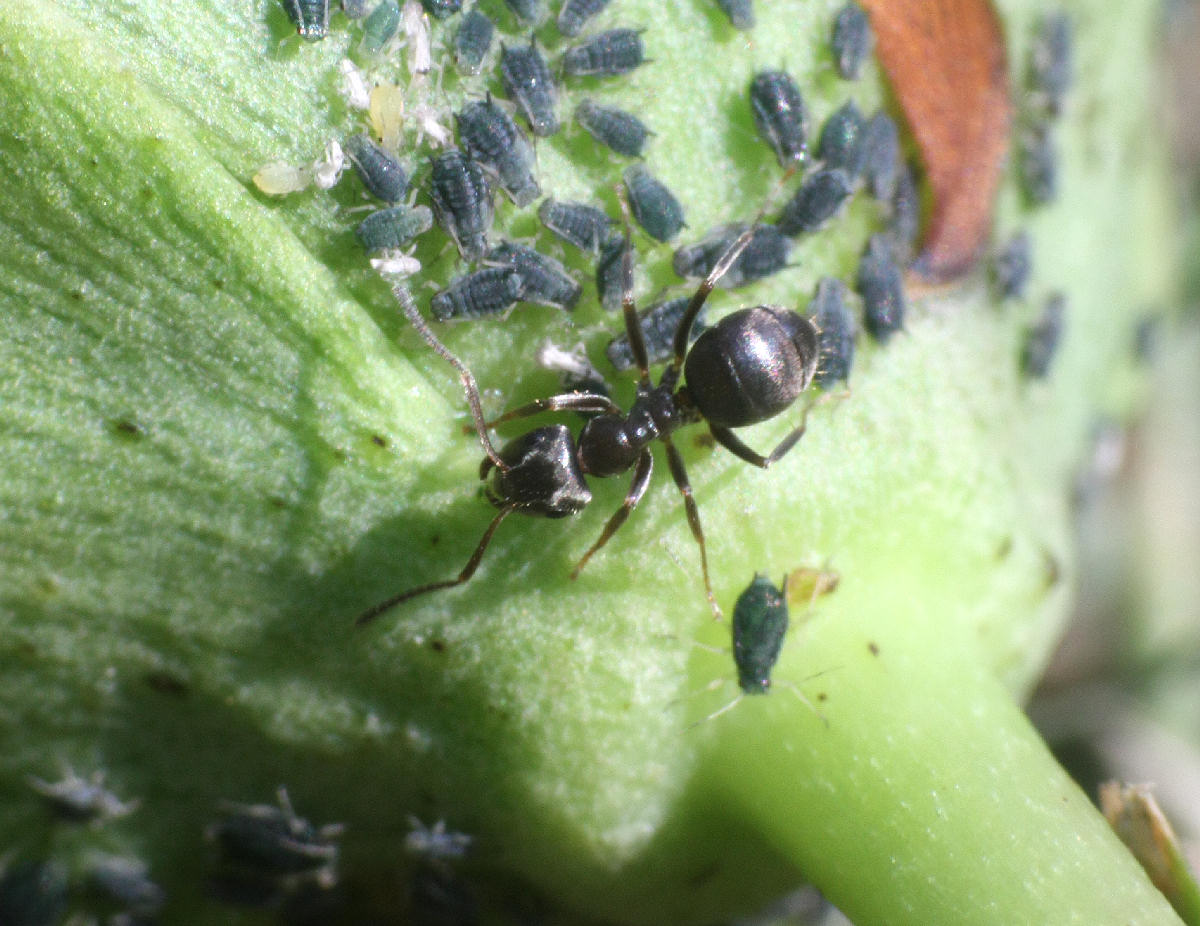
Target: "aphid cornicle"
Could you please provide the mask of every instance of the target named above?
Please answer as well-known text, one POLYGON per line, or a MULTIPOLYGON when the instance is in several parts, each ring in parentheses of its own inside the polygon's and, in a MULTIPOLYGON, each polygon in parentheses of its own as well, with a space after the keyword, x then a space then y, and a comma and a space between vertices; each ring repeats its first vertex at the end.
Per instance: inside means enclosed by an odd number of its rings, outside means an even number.
POLYGON ((612 0, 564 0, 557 19, 558 30, 565 36, 573 37, 579 34, 590 19, 598 15, 612 0))
POLYGON ((487 254, 487 261, 510 266, 518 275, 522 284, 518 297, 520 301, 542 304, 570 311, 574 309, 582 292, 582 287, 567 272, 565 267, 555 259, 523 245, 505 241, 493 247, 487 254))
POLYGON ((755 18, 752 0, 717 0, 717 4, 729 19, 732 25, 737 29, 745 31, 753 28, 755 24, 755 18))
POLYGON ((503 45, 500 58, 501 80, 508 98, 513 101, 526 117, 535 136, 547 137, 559 132, 560 124, 556 113, 557 99, 557 90, 546 60, 535 43, 523 47, 503 45))
POLYGON ((324 39, 328 33, 330 10, 329 0, 283 0, 283 6, 289 18, 297 28, 298 35, 308 41, 316 41, 324 39))
POLYGON ((852 178, 856 178, 862 172, 866 153, 863 144, 866 122, 855 102, 850 100, 829 116, 823 126, 818 144, 818 156, 827 167, 841 167, 852 178))
POLYGON ((571 77, 590 76, 616 76, 630 72, 645 62, 644 51, 640 30, 627 28, 619 28, 597 34, 583 43, 568 49, 562 54, 561 65, 564 75, 571 77))
POLYGON ((873 36, 866 13, 854 0, 850 0, 838 12, 835 17, 831 43, 836 65, 840 76, 847 80, 858 80, 863 62, 869 53, 873 43, 873 36))
POLYGON ((409 177, 398 159, 377 144, 365 134, 353 135, 345 141, 344 148, 356 172, 367 191, 385 203, 394 204, 403 199, 409 188, 409 177))
POLYGON ((459 132, 460 142, 469 157, 495 175, 501 188, 521 207, 528 205, 540 194, 540 188, 534 176, 535 156, 530 141, 505 110, 489 98, 485 100, 468 103, 455 117, 459 132))
POLYGON ((866 250, 860 261, 857 273, 857 289, 863 300, 864 314, 864 325, 869 333, 880 343, 886 343, 897 331, 902 330, 906 311, 906 302, 901 271, 895 261, 891 244, 886 235, 876 234, 871 237, 866 250))
MULTIPOLYGON (((639 315, 644 344, 649 364, 659 364, 668 360, 673 350, 674 333, 691 300, 687 295, 653 305, 639 315)), ((627 334, 622 334, 613 338, 605 348, 606 356, 616 371, 632 369, 636 363, 631 343, 627 334)), ((709 327, 702 311, 695 318, 691 331, 692 340, 709 327)))
POLYGON ((815 295, 808 307, 808 313, 818 330, 819 359, 813 383, 825 389, 838 381, 847 381, 853 365, 857 328, 854 316, 847 304, 848 288, 838 278, 824 277, 818 283, 815 295))
POLYGON ((440 321, 477 319, 504 314, 522 298, 522 277, 510 266, 498 267, 486 267, 477 271, 454 278, 446 287, 434 295, 431 302, 431 312, 440 321))
POLYGON ((785 205, 778 222, 778 229, 783 235, 792 236, 815 231, 836 214, 853 193, 853 183, 847 172, 840 168, 823 167, 809 175, 785 205))
POLYGON ((753 78, 749 87, 749 99, 755 123, 759 133, 770 145, 782 167, 788 167, 794 162, 802 162, 807 152, 807 119, 802 97, 796 83, 787 73, 780 71, 763 71, 753 78))
POLYGON ((629 157, 640 157, 650 132, 640 120, 632 114, 616 108, 602 106, 589 99, 584 99, 575 108, 575 119, 595 139, 619 154, 629 157))
POLYGON ((361 222, 355 231, 356 238, 367 253, 401 248, 413 238, 427 231, 432 227, 433 217, 429 208, 422 205, 413 207, 399 206, 374 212, 361 222))
POLYGON ((476 7, 463 16, 456 34, 454 42, 456 65, 461 72, 475 76, 481 72, 484 59, 490 49, 495 29, 494 25, 487 15, 476 7))
POLYGON ((360 43, 361 50, 368 55, 378 54, 399 32, 402 19, 401 9, 396 0, 382 0, 363 22, 363 33, 360 43))
POLYGON ((461 254, 468 259, 479 260, 487 249, 487 235, 494 217, 491 187, 480 165, 460 151, 452 149, 432 158, 430 193, 435 218, 455 242, 461 254))
MULTIPOLYGON (((718 284, 721 288, 735 289, 774 274, 786 267, 792 244, 776 225, 764 223, 753 227, 753 233, 750 241, 718 284)), ((700 242, 678 248, 673 257, 673 270, 680 276, 686 278, 702 278, 708 275, 720 259, 740 236, 750 230, 752 226, 742 223, 734 223, 715 227, 700 242)))
POLYGON ((688 424, 705 422, 714 441, 745 461, 766 469, 790 451, 805 432, 804 418, 764 457, 741 441, 732 430, 775 417, 790 407, 811 382, 817 363, 817 331, 810 320, 782 307, 766 305, 735 311, 704 332, 688 350, 688 340, 695 318, 720 278, 751 239, 751 231, 739 239, 697 289, 675 331, 672 358, 656 386, 649 377, 648 359, 633 295, 632 255, 623 258, 622 306, 626 330, 640 375, 635 401, 628 413, 604 395, 568 392, 531 402, 484 423, 478 388, 468 368, 443 345, 422 318, 408 289, 400 284, 393 290, 406 316, 431 347, 460 373, 484 456, 480 471, 489 500, 498 510, 463 569, 455 578, 410 588, 364 611, 356 621, 360 627, 402 602, 433 591, 462 585, 473 576, 499 524, 513 512, 556 519, 580 512, 592 499, 584 474, 600 478, 634 472, 623 505, 610 517, 597 541, 582 556, 571 575, 576 576, 625 522, 649 486, 653 465, 650 444, 659 439, 665 445, 670 472, 682 496, 689 525, 700 551, 705 592, 715 618, 721 615, 710 583, 704 534, 683 459, 672 442, 672 433, 688 424), (535 428, 495 449, 488 431, 489 426, 558 410, 596 413, 582 428, 577 442, 563 424, 535 428))
POLYGON ((660 181, 655 178, 643 164, 637 163, 625 169, 623 179, 633 217, 648 235, 661 242, 667 242, 673 239, 685 225, 683 208, 672 192, 660 181))
POLYGON ((600 209, 584 203, 562 202, 548 198, 539 206, 538 216, 543 225, 562 240, 582 250, 598 255, 606 241, 610 241, 616 222, 600 209))

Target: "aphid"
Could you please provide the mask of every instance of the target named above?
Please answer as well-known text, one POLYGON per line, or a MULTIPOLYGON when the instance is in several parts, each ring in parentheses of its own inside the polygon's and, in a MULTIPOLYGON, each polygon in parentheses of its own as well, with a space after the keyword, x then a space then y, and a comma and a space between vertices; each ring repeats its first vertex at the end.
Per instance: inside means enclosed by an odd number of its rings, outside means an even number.
POLYGON ((839 11, 835 17, 831 43, 838 72, 844 80, 858 80, 863 62, 869 53, 873 44, 873 36, 867 15, 854 0, 849 0, 839 11))
POLYGON ((620 109, 602 106, 588 99, 583 99, 575 109, 575 118, 596 140, 618 153, 630 157, 640 157, 649 133, 645 125, 635 116, 620 109))
POLYGON ((431 311, 435 318, 441 321, 475 319, 504 314, 521 299, 523 287, 522 277, 510 267, 487 267, 474 272, 454 278, 448 286, 434 295, 431 302, 431 311))
POLYGON ((140 806, 140 801, 123 802, 114 794, 103 787, 104 773, 97 770, 89 780, 76 775, 72 769, 66 769, 64 778, 58 782, 48 782, 31 775, 27 780, 31 788, 46 799, 58 814, 65 819, 101 823, 130 814, 140 806))
POLYGON ((462 0, 421 0, 422 5, 427 12, 436 19, 441 20, 461 11, 462 7, 462 0))
POLYGON ((1070 16, 1063 11, 1046 14, 1042 19, 1032 48, 1030 66, 1030 80, 1036 103, 1050 116, 1059 117, 1072 82, 1073 26, 1070 16))
MULTIPOLYGON (((655 365, 668 361, 673 351, 674 333, 687 310, 692 297, 682 296, 656 304, 639 314, 642 336, 649 364, 655 365)), ((627 334, 622 334, 613 338, 605 348, 606 356, 616 371, 632 369, 636 363, 631 343, 627 334)), ((700 311, 695 318, 690 335, 692 341, 708 328, 704 314, 700 311)))
POLYGON ((525 115, 535 136, 547 137, 559 132, 560 124, 556 113, 557 91, 548 64, 536 45, 532 43, 525 47, 513 47, 502 45, 500 64, 502 82, 507 95, 525 115))
POLYGON ((451 143, 453 137, 451 131, 442 123, 443 115, 437 108, 425 103, 419 103, 412 108, 412 116, 417 125, 418 133, 417 142, 418 146, 427 136, 436 146, 445 147, 451 143))
POLYGON ((891 212, 888 225, 888 233, 893 243, 897 259, 906 262, 911 258, 915 250, 920 225, 921 205, 913 169, 908 163, 901 163, 896 181, 896 186, 891 199, 891 212))
POLYGON ((226 863, 266 877, 283 877, 299 874, 309 875, 323 886, 330 887, 336 883, 339 848, 336 841, 344 829, 339 823, 317 827, 295 814, 285 788, 281 787, 277 793, 278 805, 221 802, 223 818, 207 827, 206 834, 208 840, 215 843, 226 863))
POLYGON ((603 308, 609 311, 615 311, 621 307, 624 276, 623 268, 626 252, 632 253, 632 247, 623 235, 613 235, 602 244, 596 264, 596 282, 598 295, 603 308))
POLYGON ((755 19, 752 0, 717 0, 717 4, 729 19, 732 25, 737 29, 745 31, 753 28, 755 24, 755 19))
MULTIPOLYGON (((750 241, 719 282, 719 286, 726 289, 735 289, 776 273, 786 267, 792 244, 775 225, 763 223, 753 227, 750 241)), ((677 275, 686 278, 703 278, 709 274, 721 258, 741 235, 752 229, 745 223, 734 223, 715 227, 698 243, 678 248, 673 256, 673 268, 677 275)))
POLYGON ((894 259, 890 243, 886 235, 876 234, 871 237, 857 270, 857 289, 863 300, 864 312, 864 325, 869 333, 880 343, 885 343, 903 327, 906 305, 902 275, 894 259))
POLYGON ((404 132, 405 90, 394 83, 384 82, 373 87, 370 92, 370 101, 368 114, 374 136, 379 139, 386 150, 393 151, 400 150, 404 132))
POLYGON ((284 195, 303 190, 310 186, 315 186, 319 189, 329 189, 337 183, 344 168, 344 153, 339 143, 331 139, 327 144, 324 154, 310 165, 298 167, 284 162, 272 162, 265 165, 254 175, 253 181, 259 190, 269 195, 284 195))
POLYGON ((678 200, 665 185, 652 176, 646 167, 639 163, 626 168, 623 174, 624 183, 633 217, 648 235, 661 242, 667 242, 674 238, 684 226, 684 211, 678 200))
POLYGON ((352 109, 366 110, 370 109, 371 92, 364 74, 349 58, 342 58, 337 65, 341 80, 340 92, 348 107, 352 109))
POLYGON ((607 7, 611 0, 564 0, 557 19, 558 30, 565 36, 573 37, 579 34, 587 22, 607 7))
POLYGON ((995 254, 992 264, 992 280, 997 294, 1002 298, 1023 298, 1031 273, 1032 265, 1031 242, 1027 231, 1021 230, 1014 234, 995 254))
POLYGON ((379 258, 371 258, 369 262, 372 268, 385 278, 403 279, 418 273, 421 269, 422 265, 419 260, 398 249, 386 249, 380 252, 379 258))
POLYGON ((332 188, 338 181, 344 169, 345 157, 342 147, 336 140, 331 139, 326 146, 324 156, 315 161, 311 167, 313 184, 317 189, 324 190, 332 188))
POLYGON ((6 866, 0 872, 0 923, 13 926, 54 926, 61 921, 68 907, 68 874, 63 866, 53 861, 21 860, 6 866))
POLYGON ((439 820, 431 827, 426 828, 419 819, 411 815, 407 818, 411 829, 404 839, 405 850, 410 853, 432 859, 457 859, 465 856, 473 840, 470 835, 447 830, 445 820, 439 820))
POLYGON ((898 129, 894 120, 882 110, 873 114, 867 122, 863 133, 863 176, 872 195, 878 200, 888 202, 895 193, 902 161, 898 129))
POLYGON ((505 4, 521 24, 528 26, 537 26, 545 18, 546 12, 543 0, 504 0, 505 4))
POLYGON ((308 41, 318 41, 327 37, 330 12, 330 0, 282 0, 284 8, 290 20, 296 25, 298 35, 308 41))
POLYGON ((749 87, 749 99, 756 127, 759 133, 770 145, 782 167, 788 167, 794 162, 802 162, 807 154, 807 117, 800 91, 792 77, 783 71, 762 71, 753 78, 749 87))
POLYGON ((853 365, 857 327, 854 316, 847 304, 848 288, 838 278, 824 277, 818 283, 815 295, 808 307, 809 316, 818 330, 819 359, 814 377, 814 383, 824 389, 839 381, 847 381, 853 365))
POLYGON ((818 145, 818 155, 827 167, 841 167, 853 180, 862 172, 865 154, 863 139, 866 121, 854 101, 850 100, 828 117, 822 129, 818 145))
POLYGON ((538 215, 543 225, 564 241, 582 250, 597 254, 612 235, 616 222, 600 209, 583 203, 563 202, 548 198, 539 206, 538 215))
POLYGON ((402 21, 410 75, 423 74, 428 73, 432 68, 432 53, 429 23, 419 0, 405 0, 402 12, 402 21))
POLYGON ((408 190, 409 184, 408 174, 398 160, 365 134, 350 136, 346 141, 345 149, 355 170, 367 191, 385 203, 394 204, 403 199, 408 190))
POLYGON ((783 208, 778 223, 779 233, 789 236, 815 231, 836 214, 853 193, 853 183, 847 172, 840 168, 823 167, 808 176, 783 208))
POLYGON ((1028 377, 1038 379, 1045 378, 1048 374, 1062 335, 1066 298, 1060 293, 1055 293, 1047 300, 1040 318, 1028 331, 1022 354, 1021 365, 1022 370, 1028 377))
POLYGON ((432 228, 433 214, 427 206, 419 205, 414 207, 400 206, 373 212, 359 224, 354 234, 365 251, 369 253, 381 251, 399 249, 413 238, 432 228))
POLYGON ((639 29, 620 28, 599 33, 581 44, 566 50, 561 57, 562 72, 569 77, 590 76, 616 76, 630 72, 644 63, 644 50, 639 29))
POLYGON ((789 604, 800 602, 810 606, 818 598, 835 592, 840 583, 840 574, 825 567, 801 566, 788 573, 785 582, 786 599, 789 604))
POLYGON ((465 74, 476 75, 481 72, 484 60, 491 46, 495 28, 491 20, 479 8, 474 8, 463 16, 454 40, 455 58, 458 69, 465 74))
POLYGON ((1040 205, 1047 204, 1057 198, 1058 188, 1058 156, 1052 126, 1048 121, 1028 127, 1021 135, 1019 166, 1021 186, 1025 197, 1031 204, 1040 205))
POLYGON ((566 269, 560 262, 529 247, 506 241, 493 247, 487 254, 487 261, 508 265, 520 276, 521 286, 518 297, 520 301, 537 303, 570 311, 574 309, 582 292, 582 287, 568 274, 566 269))
POLYGON ((373 0, 342 0, 341 5, 344 15, 349 19, 356 20, 365 18, 371 10, 373 0))
POLYGON ((745 234, 698 288, 675 331, 673 357, 656 386, 652 381, 633 294, 632 255, 623 258, 622 304, 627 333, 640 374, 637 397, 627 413, 606 396, 569 392, 537 400, 501 415, 492 425, 545 412, 570 411, 599 413, 584 425, 577 443, 565 425, 539 426, 507 442, 497 452, 482 418, 478 388, 466 367, 440 342, 422 318, 407 288, 399 284, 393 290, 405 314, 434 350, 460 372, 485 458, 480 471, 490 502, 499 509, 458 577, 410 588, 364 611, 356 621, 360 626, 410 598, 466 583, 476 570, 498 526, 513 512, 555 519, 577 513, 592 500, 585 473, 601 479, 634 471, 625 500, 574 568, 575 577, 625 522, 649 486, 654 461, 649 445, 657 439, 665 443, 671 474, 683 497, 689 524, 700 551, 705 592, 715 617, 721 616, 710 584, 703 530, 683 461, 670 436, 683 425, 704 422, 715 441, 746 462, 766 469, 793 448, 806 429, 803 420, 765 457, 742 442, 731 430, 773 418, 790 408, 812 379, 817 361, 817 333, 810 320, 779 306, 759 306, 734 311, 702 334, 689 351, 687 346, 694 319, 719 279, 751 238, 745 234), (679 386, 681 372, 687 384, 679 386))
POLYGON ((461 255, 472 260, 480 260, 487 248, 487 233, 491 226, 494 215, 491 188, 481 167, 461 151, 452 149, 433 158, 430 185, 430 192, 435 218, 455 242, 461 255))
POLYGON ((756 575, 750 584, 741 594, 736 602, 732 621, 733 655, 738 675, 738 685, 746 695, 767 694, 771 685, 770 674, 779 657, 789 624, 789 611, 786 599, 787 578, 782 589, 775 587, 766 576, 756 575))
POLYGON ((489 99, 471 102, 455 117, 462 146, 468 156, 496 176, 500 186, 520 208, 527 205, 540 195, 540 188, 534 176, 534 151, 526 136, 504 109, 489 99))
POLYGON ((112 919, 108 922, 141 922, 131 917, 151 917, 161 909, 166 899, 165 891, 148 877, 148 867, 146 863, 136 858, 108 855, 101 855, 90 860, 88 866, 88 880, 94 889, 122 907, 129 920, 112 919))
POLYGON ((363 33, 360 43, 360 50, 367 55, 377 55, 399 33, 402 17, 401 10, 396 0, 382 0, 363 22, 363 33))

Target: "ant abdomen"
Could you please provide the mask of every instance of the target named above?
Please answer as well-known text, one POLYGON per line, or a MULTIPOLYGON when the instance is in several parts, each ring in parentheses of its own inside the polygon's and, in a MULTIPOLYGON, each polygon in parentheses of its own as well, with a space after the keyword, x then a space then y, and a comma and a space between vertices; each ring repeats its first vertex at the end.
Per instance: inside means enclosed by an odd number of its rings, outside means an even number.
POLYGON ((758 306, 730 313, 701 335, 687 354, 684 366, 687 393, 693 405, 710 425, 719 428, 736 428, 767 420, 786 410, 808 386, 814 375, 819 355, 817 330, 809 319, 779 306, 758 306))

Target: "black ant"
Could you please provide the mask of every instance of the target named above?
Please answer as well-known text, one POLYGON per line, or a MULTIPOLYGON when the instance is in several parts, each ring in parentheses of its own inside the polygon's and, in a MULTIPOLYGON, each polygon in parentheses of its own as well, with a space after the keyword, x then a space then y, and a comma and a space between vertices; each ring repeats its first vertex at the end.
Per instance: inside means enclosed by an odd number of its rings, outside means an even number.
POLYGON ((670 472, 683 497, 690 528, 699 546, 706 594, 716 619, 721 617, 710 583, 703 529, 682 458, 670 437, 681 426, 706 421, 714 440, 742 459, 765 470, 791 450, 804 433, 805 419, 765 457, 748 447, 730 430, 767 420, 788 409, 813 379, 819 357, 817 328, 808 318, 779 306, 759 306, 734 311, 703 332, 688 351, 689 332, 708 295, 754 237, 754 226, 735 241, 696 290, 674 333, 673 356, 656 387, 649 376, 647 354, 633 296, 633 273, 627 223, 622 292, 624 320, 635 363, 640 372, 635 401, 627 413, 605 395, 572 392, 539 399, 484 422, 476 383, 468 368, 443 345, 421 317, 409 290, 401 283, 393 290, 405 314, 433 349, 455 367, 461 377, 485 457, 480 470, 488 500, 499 510, 457 578, 413 587, 375 605, 358 616, 357 625, 364 625, 394 606, 419 595, 465 583, 473 576, 498 526, 512 512, 555 519, 578 513, 593 499, 584 474, 607 478, 634 469, 632 482, 621 507, 610 518, 600 536, 576 564, 571 577, 575 579, 588 561, 620 529, 647 489, 654 464, 649 445, 657 439, 665 444, 670 472), (582 427, 577 444, 565 424, 541 426, 509 441, 497 451, 486 430, 497 424, 542 412, 568 411, 596 414, 582 427))

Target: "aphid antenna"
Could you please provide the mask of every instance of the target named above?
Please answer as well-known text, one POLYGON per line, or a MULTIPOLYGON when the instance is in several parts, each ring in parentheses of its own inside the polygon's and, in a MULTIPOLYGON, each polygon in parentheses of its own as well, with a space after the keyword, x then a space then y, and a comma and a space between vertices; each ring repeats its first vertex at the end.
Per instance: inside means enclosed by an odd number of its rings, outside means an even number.
MULTIPOLYGON (((453 366, 459 374, 479 439, 487 457, 500 471, 506 471, 510 468, 500 457, 490 438, 482 410, 479 388, 473 375, 464 363, 443 344, 421 316, 408 286, 398 282, 393 288, 393 293, 402 310, 412 325, 435 352, 453 366)), ((493 528, 498 525, 498 518, 493 524, 493 528)))

